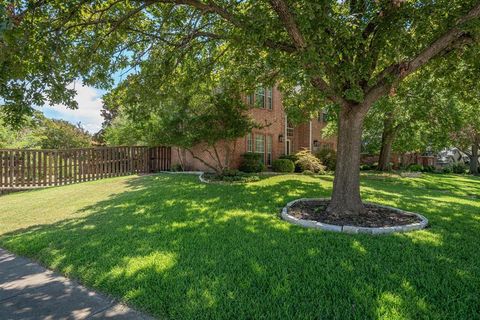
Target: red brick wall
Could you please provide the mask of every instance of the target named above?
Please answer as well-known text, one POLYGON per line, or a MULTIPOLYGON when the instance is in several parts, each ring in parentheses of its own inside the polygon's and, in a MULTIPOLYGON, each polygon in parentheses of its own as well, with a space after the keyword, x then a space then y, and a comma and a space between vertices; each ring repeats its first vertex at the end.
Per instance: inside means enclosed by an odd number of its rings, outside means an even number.
POLYGON ((336 150, 337 148, 337 138, 335 137, 325 137, 322 133, 323 128, 328 124, 322 120, 318 121, 320 120, 316 119, 312 119, 312 152, 314 153, 320 149, 323 148, 330 148, 336 150), (318 147, 314 145, 313 141, 314 141, 317 140, 319 144, 319 146, 318 147))
MULTIPOLYGON (((401 165, 406 167, 411 164, 418 164, 424 166, 430 165, 431 166, 435 165, 435 157, 431 156, 422 156, 417 153, 407 153, 401 155, 397 153, 392 153, 390 161, 393 163, 393 168, 398 169, 401 165)), ((361 160, 361 164, 367 164, 371 165, 378 162, 379 156, 377 155, 362 155, 361 160)))
MULTIPOLYGON (((377 164, 378 164, 379 159, 379 155, 372 155, 362 154, 361 157, 361 162, 360 160, 361 165, 366 164, 370 165, 377 164)), ((394 163, 393 164, 393 169, 398 169, 400 164, 400 155, 393 153, 392 152, 390 162, 394 163)))

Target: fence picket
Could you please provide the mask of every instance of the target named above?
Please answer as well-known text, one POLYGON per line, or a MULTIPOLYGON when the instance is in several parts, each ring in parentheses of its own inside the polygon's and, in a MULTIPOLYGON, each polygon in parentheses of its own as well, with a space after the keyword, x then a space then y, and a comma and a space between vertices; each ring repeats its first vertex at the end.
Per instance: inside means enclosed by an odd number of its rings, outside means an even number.
POLYGON ((0 149, 0 189, 31 188, 53 186, 57 186, 130 174, 146 173, 169 170, 171 161, 171 147, 149 147, 133 146, 131 147, 111 147, 58 150, 42 150, 0 149))

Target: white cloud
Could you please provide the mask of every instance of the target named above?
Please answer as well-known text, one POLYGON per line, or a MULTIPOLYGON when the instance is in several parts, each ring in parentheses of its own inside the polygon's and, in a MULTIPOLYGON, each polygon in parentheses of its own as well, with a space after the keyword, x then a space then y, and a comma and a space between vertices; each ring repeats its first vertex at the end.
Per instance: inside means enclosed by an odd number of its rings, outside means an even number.
POLYGON ((85 129, 92 133, 94 133, 101 129, 101 124, 103 119, 100 113, 102 105, 102 101, 101 97, 104 92, 88 86, 83 86, 78 82, 69 86, 69 88, 75 87, 77 94, 75 98, 78 104, 78 109, 67 109, 64 105, 46 106, 40 109, 48 118, 62 119, 70 122, 74 124, 80 122, 85 129))

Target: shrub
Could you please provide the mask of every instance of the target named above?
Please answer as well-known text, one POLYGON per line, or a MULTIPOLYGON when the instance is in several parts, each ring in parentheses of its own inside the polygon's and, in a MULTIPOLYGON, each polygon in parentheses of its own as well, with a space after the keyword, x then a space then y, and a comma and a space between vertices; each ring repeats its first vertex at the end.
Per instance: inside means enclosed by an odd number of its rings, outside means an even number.
POLYGON ((306 170, 313 171, 311 172, 318 173, 324 173, 325 171, 325 167, 318 158, 313 155, 308 149, 304 149, 304 150, 298 152, 296 155, 298 159, 295 164, 298 165, 302 172, 306 170))
POLYGON ((412 164, 410 165, 409 165, 407 170, 413 172, 420 172, 424 169, 423 168, 421 165, 417 164, 412 164))
POLYGON ((378 167, 377 166, 376 164, 364 164, 360 166, 360 170, 364 171, 369 170, 374 170, 378 167))
POLYGON ((229 183, 240 182, 253 182, 261 180, 259 176, 246 173, 233 169, 226 169, 221 173, 223 174, 207 173, 203 176, 208 180, 214 182, 225 182, 229 183))
POLYGON ((277 172, 290 173, 294 172, 295 168, 295 163, 288 159, 278 159, 273 161, 272 166, 273 171, 277 172))
POLYGON ((451 166, 447 166, 443 168, 442 172, 447 174, 452 173, 452 168, 451 166))
POLYGON ((304 175, 314 175, 314 172, 313 172, 309 170, 306 170, 301 173, 304 175))
POLYGON ((242 155, 242 162, 239 169, 244 172, 249 173, 254 173, 263 171, 265 167, 261 160, 262 159, 262 155, 257 153, 246 153, 242 155))
POLYGON ((467 169, 465 165, 461 163, 457 163, 457 164, 452 165, 452 172, 456 174, 462 174, 466 173, 467 169))
POLYGON ((424 166, 422 169, 422 172, 431 173, 435 172, 435 167, 430 165, 426 165, 428 166, 424 166))
POLYGON ((260 177, 255 175, 254 175, 242 174, 244 175, 230 176, 223 176, 219 177, 218 181, 228 182, 232 183, 233 182, 241 182, 245 183, 250 182, 255 182, 260 180, 260 177))
POLYGON ((316 157, 320 160, 323 165, 325 165, 328 170, 334 171, 336 166, 336 151, 332 149, 325 148, 320 150, 316 153, 316 157))
POLYGON ((299 158, 295 155, 282 155, 278 158, 281 159, 287 159, 295 163, 298 159, 299 158))
POLYGON ((280 159, 287 159, 293 162, 295 166, 295 172, 299 172, 303 171, 301 169, 296 163, 298 159, 299 158, 295 155, 283 155, 278 158, 280 159))
POLYGON ((371 169, 369 164, 363 164, 361 165, 360 166, 360 170, 362 171, 366 171, 371 169))
POLYGON ((223 170, 221 175, 224 177, 238 176, 242 173, 240 171, 236 169, 232 169, 228 168, 223 170))

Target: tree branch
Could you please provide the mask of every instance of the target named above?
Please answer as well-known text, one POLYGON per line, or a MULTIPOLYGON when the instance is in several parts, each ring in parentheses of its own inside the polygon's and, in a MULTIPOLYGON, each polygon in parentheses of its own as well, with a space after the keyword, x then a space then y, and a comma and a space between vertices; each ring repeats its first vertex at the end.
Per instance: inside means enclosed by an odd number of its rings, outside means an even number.
POLYGON ((464 16, 458 19, 454 27, 448 30, 427 47, 421 51, 418 55, 411 59, 387 66, 377 77, 376 83, 367 90, 365 101, 366 99, 375 101, 377 97, 382 95, 389 91, 394 86, 407 76, 411 74, 434 58, 446 53, 457 47, 462 46, 472 41, 471 36, 459 27, 463 24, 480 17, 480 3, 478 3, 464 16), (387 78, 392 78, 392 80, 387 78))
POLYGON ((224 8, 215 4, 211 1, 204 3, 197 0, 152 0, 153 2, 162 3, 168 3, 180 5, 187 5, 195 8, 205 13, 214 13, 238 27, 243 27, 241 20, 224 8))
POLYGON ((282 0, 270 0, 270 4, 279 17, 287 32, 292 40, 295 47, 300 51, 304 50, 307 46, 306 42, 296 22, 292 13, 285 2, 282 0))
POLYGON ((192 157, 193 158, 199 161, 206 166, 211 169, 215 171, 213 172, 219 173, 219 172, 218 168, 215 167, 207 162, 203 159, 195 155, 191 149, 187 148, 185 148, 190 154, 192 157))
MULTIPOLYGON (((296 21, 293 14, 288 6, 284 0, 270 0, 270 3, 273 9, 277 14, 281 22, 284 26, 296 50, 300 52, 304 51, 307 47, 307 44, 301 31, 296 21)), ((317 88, 325 94, 328 99, 340 105, 346 105, 346 101, 341 96, 337 95, 327 82, 323 80, 320 76, 315 76, 317 77, 312 77, 311 82, 313 86, 317 88)), ((312 67, 307 65, 305 69, 312 69, 312 67)))
POLYGON ((312 85, 324 93, 328 99, 337 104, 341 106, 345 106, 349 103, 342 97, 334 92, 334 91, 327 82, 326 82, 320 77, 318 76, 311 79, 311 81, 312 85))
MULTIPOLYGON (((244 22, 233 14, 228 11, 227 9, 217 5, 210 1, 207 3, 203 3, 197 0, 153 0, 161 3, 170 3, 180 5, 188 5, 197 9, 205 13, 214 13, 218 15, 236 27, 248 32, 248 29, 244 22)), ((277 41, 270 39, 266 39, 263 43, 266 47, 283 51, 289 53, 293 53, 296 47, 289 44, 277 41)))

